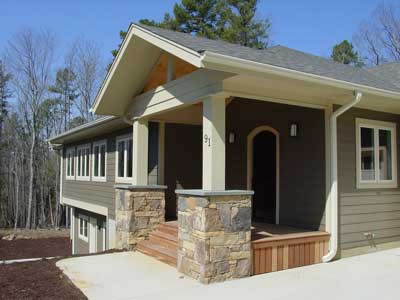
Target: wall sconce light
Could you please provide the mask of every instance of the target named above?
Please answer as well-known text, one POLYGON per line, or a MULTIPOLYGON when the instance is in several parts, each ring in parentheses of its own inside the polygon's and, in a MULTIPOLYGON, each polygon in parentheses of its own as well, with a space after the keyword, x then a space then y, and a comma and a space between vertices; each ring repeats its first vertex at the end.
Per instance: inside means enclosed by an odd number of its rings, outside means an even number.
POLYGON ((234 144, 235 142, 235 137, 236 137, 234 132, 229 132, 229 139, 228 139, 230 144, 234 144))
POLYGON ((298 123, 291 123, 290 128, 290 136, 293 137, 297 137, 298 135, 299 128, 298 123))

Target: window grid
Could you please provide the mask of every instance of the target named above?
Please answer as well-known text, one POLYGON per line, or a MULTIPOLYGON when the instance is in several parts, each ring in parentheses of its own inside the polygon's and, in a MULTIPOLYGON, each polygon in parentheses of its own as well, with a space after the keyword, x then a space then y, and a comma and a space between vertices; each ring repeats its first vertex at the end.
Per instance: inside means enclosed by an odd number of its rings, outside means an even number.
POLYGON ((77 154, 77 167, 76 165, 77 171, 77 179, 82 180, 90 180, 90 145, 83 145, 78 147, 77 154))
POLYGON ((133 165, 133 145, 131 136, 125 136, 123 137, 118 137, 116 141, 116 181, 121 182, 126 182, 130 183, 132 181, 133 165))
POLYGON ((93 150, 92 169, 93 167, 92 174, 92 179, 95 181, 101 181, 105 182, 106 180, 106 170, 107 158, 106 160, 107 154, 107 144, 105 140, 104 141, 100 141, 93 144, 93 150))

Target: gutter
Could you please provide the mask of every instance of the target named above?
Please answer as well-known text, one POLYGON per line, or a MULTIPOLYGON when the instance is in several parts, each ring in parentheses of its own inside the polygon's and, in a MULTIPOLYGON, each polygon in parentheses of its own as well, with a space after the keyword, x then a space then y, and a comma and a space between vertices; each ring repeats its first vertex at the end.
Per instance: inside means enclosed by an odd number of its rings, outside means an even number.
POLYGON ((337 137, 337 118, 345 112, 353 107, 361 101, 363 95, 360 91, 355 91, 355 96, 353 100, 332 113, 330 120, 331 132, 331 176, 330 207, 331 222, 330 226, 331 230, 331 237, 330 250, 322 259, 323 262, 329 262, 334 259, 337 253, 338 247, 338 168, 337 137))
POLYGON ((400 100, 400 92, 398 92, 382 89, 336 79, 295 70, 267 64, 252 61, 211 52, 205 50, 202 60, 204 67, 216 70, 228 72, 232 72, 232 68, 251 71, 252 72, 267 73, 305 81, 328 85, 334 87, 343 88, 349 90, 357 89, 357 90, 379 96, 395 98, 400 100))

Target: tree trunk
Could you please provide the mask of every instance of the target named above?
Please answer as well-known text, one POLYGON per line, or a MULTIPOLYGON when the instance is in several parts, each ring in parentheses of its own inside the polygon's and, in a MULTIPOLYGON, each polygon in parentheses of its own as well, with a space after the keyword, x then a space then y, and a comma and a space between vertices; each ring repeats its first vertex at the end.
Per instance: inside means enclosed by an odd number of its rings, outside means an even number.
POLYGON ((32 136, 32 143, 30 149, 30 153, 29 172, 30 172, 29 177, 29 184, 28 205, 28 214, 26 222, 26 227, 27 229, 31 229, 31 222, 32 210, 33 194, 33 190, 34 170, 34 155, 36 140, 36 135, 35 128, 34 130, 35 125, 33 125, 32 136))

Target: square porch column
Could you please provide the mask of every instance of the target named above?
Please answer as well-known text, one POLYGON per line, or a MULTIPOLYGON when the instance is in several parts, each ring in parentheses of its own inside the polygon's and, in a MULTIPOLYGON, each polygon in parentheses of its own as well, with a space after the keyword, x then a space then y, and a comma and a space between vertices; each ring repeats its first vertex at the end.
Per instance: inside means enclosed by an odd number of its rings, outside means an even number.
POLYGON ((211 96, 203 101, 203 160, 202 183, 202 188, 209 191, 216 190, 225 190, 225 106, 226 108, 224 96, 211 96))
POLYGON ((138 119, 133 122, 133 168, 132 185, 148 185, 148 125, 148 121, 143 119, 138 119))

